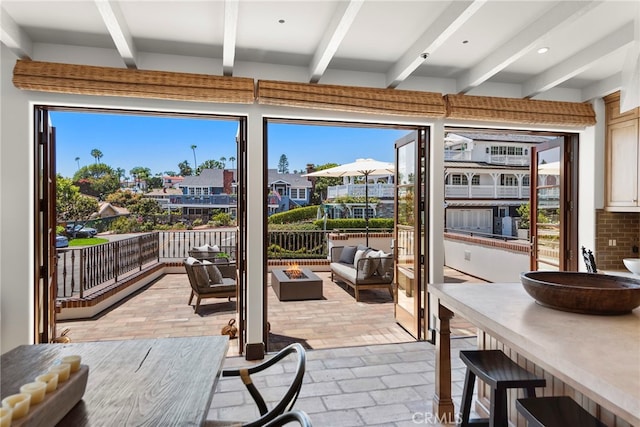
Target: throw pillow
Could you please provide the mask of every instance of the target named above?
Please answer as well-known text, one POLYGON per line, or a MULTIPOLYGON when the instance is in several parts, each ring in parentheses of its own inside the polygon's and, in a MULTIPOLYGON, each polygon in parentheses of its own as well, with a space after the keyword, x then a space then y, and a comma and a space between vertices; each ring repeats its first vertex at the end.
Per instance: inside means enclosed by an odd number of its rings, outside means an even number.
POLYGON ((193 272, 197 287, 207 287, 209 284, 209 278, 207 272, 204 267, 202 262, 192 257, 188 257, 186 263, 192 267, 193 272))
POLYGON ((368 259, 364 262, 363 271, 363 275, 365 279, 372 277, 376 273, 379 266, 380 262, 379 252, 371 250, 364 255, 368 259))
POLYGON ((380 263, 378 267, 377 271, 380 276, 384 276, 388 274, 391 274, 391 270, 393 266, 393 259, 392 254, 387 254, 383 252, 385 251, 379 250, 380 263))
POLYGON ((365 254, 365 252, 366 251, 357 249, 355 255, 354 254, 353 264, 355 268, 358 268, 360 259, 362 259, 365 254))
POLYGON ((354 246, 345 246, 342 251, 340 257, 338 261, 342 263, 350 264, 351 266, 354 262, 354 258, 356 253, 357 248, 354 246))
POLYGON ((210 283, 211 284, 223 284, 223 277, 220 271, 217 266, 210 262, 205 260, 201 263, 205 266, 210 283))

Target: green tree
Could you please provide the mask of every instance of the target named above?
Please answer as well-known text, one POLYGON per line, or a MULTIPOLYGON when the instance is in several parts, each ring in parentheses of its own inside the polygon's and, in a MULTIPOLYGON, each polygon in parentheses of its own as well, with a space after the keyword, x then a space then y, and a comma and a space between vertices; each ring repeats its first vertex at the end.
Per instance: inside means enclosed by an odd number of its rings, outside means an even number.
POLYGON ((227 158, 223 156, 221 157, 219 158, 221 159, 219 159, 222 166, 221 169, 223 169, 227 166, 226 165, 227 158))
POLYGON ((195 151, 197 147, 196 145, 191 145, 191 148, 193 152, 194 160, 194 167, 197 167, 198 164, 196 158, 196 151, 195 151))
POLYGON ((205 169, 223 169, 224 165, 219 161, 210 159, 211 160, 207 160, 200 165, 196 170, 196 175, 200 175, 201 171, 205 169))
POLYGON ((91 150, 91 156, 95 158, 96 164, 100 164, 100 160, 103 156, 103 154, 99 149, 95 148, 91 150))
POLYGON ((151 170, 148 168, 140 166, 136 166, 129 171, 132 176, 134 177, 134 181, 139 188, 140 181, 141 182, 146 182, 149 178, 151 175, 151 170))
POLYGON ((80 157, 75 157, 75 160, 77 164, 77 168, 78 170, 80 169, 80 165, 79 163, 80 157))
POLYGON ((149 177, 147 180, 147 185, 149 189, 160 188, 162 188, 163 184, 163 180, 161 176, 155 175, 157 176, 149 177))
POLYGON ((182 176, 189 176, 193 175, 193 170, 191 166, 189 164, 187 160, 183 160, 185 161, 181 162, 177 165, 179 169, 179 174, 182 176))
POLYGON ((92 164, 81 167, 74 175, 73 182, 80 187, 82 193, 92 195, 102 199, 111 193, 118 190, 120 186, 119 179, 116 172, 109 166, 105 164, 92 164))
POLYGON ((123 190, 120 190, 110 194, 106 197, 106 201, 111 204, 115 206, 127 208, 139 202, 142 198, 141 194, 123 190))
POLYGON ((136 202, 138 203, 131 204, 128 208, 131 213, 135 214, 145 222, 149 221, 150 222, 155 223, 156 214, 158 214, 162 212, 161 208, 159 204, 156 200, 149 198, 142 197, 136 202))
MULTIPOLYGON (((311 196, 311 204, 320 204, 327 199, 327 187, 339 185, 342 183, 342 178, 334 177, 316 177, 315 180, 314 190, 311 196)), ((336 163, 329 163, 317 166, 315 170, 317 171, 327 169, 334 167, 339 165, 336 163)))
POLYGON ((289 171, 289 163, 286 155, 282 154, 279 159, 277 171, 282 174, 290 172, 289 171))
POLYGON ((229 160, 231 163, 232 164, 231 168, 234 169, 235 169, 235 165, 236 157, 232 156, 231 157, 230 155, 229 160))
POLYGON ((94 212, 98 211, 98 202, 93 198, 80 194, 80 188, 74 184, 70 178, 65 178, 58 174, 56 178, 56 213, 58 222, 86 222, 94 212))

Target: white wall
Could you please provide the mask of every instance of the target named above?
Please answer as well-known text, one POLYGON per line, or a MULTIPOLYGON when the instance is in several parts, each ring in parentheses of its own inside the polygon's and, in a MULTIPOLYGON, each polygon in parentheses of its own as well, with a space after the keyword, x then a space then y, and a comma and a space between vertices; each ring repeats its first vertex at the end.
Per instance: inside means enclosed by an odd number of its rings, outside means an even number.
POLYGON ((445 265, 468 274, 490 282, 520 282, 519 276, 521 272, 529 271, 529 257, 527 253, 511 252, 503 249, 490 247, 471 243, 445 239, 444 244, 444 261, 445 265))

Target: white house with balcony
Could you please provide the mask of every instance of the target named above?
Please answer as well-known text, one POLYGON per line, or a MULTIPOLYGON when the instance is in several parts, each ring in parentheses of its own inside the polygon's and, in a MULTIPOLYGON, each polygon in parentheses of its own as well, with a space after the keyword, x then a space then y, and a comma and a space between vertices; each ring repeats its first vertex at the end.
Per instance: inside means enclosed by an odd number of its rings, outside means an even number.
POLYGON ((515 236, 518 215, 516 211, 519 206, 528 202, 530 194, 530 160, 531 148, 537 144, 550 141, 549 137, 528 135, 467 132, 449 132, 445 138, 445 225, 447 229, 498 235, 515 236))

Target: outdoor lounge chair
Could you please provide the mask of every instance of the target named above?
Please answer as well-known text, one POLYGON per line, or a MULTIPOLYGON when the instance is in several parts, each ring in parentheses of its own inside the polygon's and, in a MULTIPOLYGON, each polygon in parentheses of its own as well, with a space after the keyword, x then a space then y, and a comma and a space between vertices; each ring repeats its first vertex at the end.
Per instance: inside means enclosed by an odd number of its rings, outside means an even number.
POLYGON ((189 301, 190 306, 194 296, 196 296, 196 303, 194 307, 194 312, 198 311, 201 299, 206 298, 222 298, 226 297, 230 299, 237 296, 237 290, 235 266, 231 264, 213 263, 206 261, 200 261, 192 257, 188 257, 184 262, 185 267, 189 280, 191 288, 191 295, 189 301))

